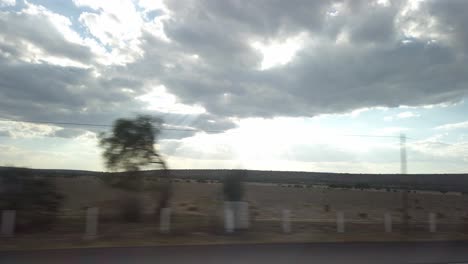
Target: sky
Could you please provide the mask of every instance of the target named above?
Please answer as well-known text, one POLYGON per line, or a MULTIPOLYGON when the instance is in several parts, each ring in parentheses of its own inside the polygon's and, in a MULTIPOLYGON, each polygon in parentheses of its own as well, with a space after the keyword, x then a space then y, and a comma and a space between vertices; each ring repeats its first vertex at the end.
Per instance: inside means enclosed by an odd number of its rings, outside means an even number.
POLYGON ((98 133, 111 130, 105 126, 42 124, 20 121, 35 121, 111 125, 115 119, 143 114, 162 117, 166 128, 159 136, 156 146, 173 169, 248 169, 365 173, 400 173, 400 133, 407 136, 408 173, 466 173, 468 166, 468 27, 468 1, 380 0, 293 1, 271 0, 240 1, 196 0, 175 1, 151 0, 98 1, 94 0, 55 1, 51 0, 0 0, 0 165, 64 169, 105 170, 97 138, 98 133))

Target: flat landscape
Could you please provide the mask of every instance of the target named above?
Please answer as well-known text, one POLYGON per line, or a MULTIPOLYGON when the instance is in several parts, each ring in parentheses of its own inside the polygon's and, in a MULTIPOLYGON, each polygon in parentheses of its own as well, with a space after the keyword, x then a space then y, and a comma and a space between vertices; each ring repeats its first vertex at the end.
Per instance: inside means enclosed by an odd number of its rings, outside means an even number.
POLYGON ((2 249, 35 248, 58 248, 65 247, 153 245, 170 244, 264 243, 269 242, 370 241, 431 240, 461 240, 468 239, 468 195, 461 192, 428 190, 416 190, 381 188, 353 188, 322 184, 308 184, 272 183, 245 181, 243 200, 249 203, 249 229, 231 234, 225 234, 223 218, 223 186, 220 181, 194 178, 172 178, 171 217, 171 234, 160 234, 155 213, 158 201, 158 190, 151 188, 155 180, 146 176, 145 191, 135 192, 109 186, 96 175, 81 175, 69 177, 55 175, 47 178, 55 183, 57 189, 65 198, 59 210, 58 219, 49 230, 17 233, 14 237, 1 239, 0 245, 2 249), (138 222, 123 221, 121 215, 122 204, 131 197, 138 197, 144 217, 138 222), (83 240, 86 217, 86 209, 92 207, 99 208, 98 238, 92 241, 83 240), (289 210, 291 231, 285 235, 282 228, 282 210, 289 210), (344 214, 345 232, 337 233, 336 220, 338 211, 344 214), (384 216, 387 212, 392 219, 392 233, 384 232, 384 216), (429 213, 435 214, 437 232, 429 232, 429 213), (407 202, 408 224, 409 231, 403 233, 405 198, 407 202))

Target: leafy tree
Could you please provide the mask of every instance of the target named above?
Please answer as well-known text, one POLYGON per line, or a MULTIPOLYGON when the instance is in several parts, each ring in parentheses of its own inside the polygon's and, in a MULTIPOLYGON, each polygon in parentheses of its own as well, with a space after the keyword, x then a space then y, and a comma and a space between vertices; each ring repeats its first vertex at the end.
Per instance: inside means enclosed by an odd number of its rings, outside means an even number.
POLYGON ((100 144, 104 149, 103 157, 105 157, 107 169, 114 170, 136 171, 150 164, 155 164, 159 165, 166 170, 166 164, 154 147, 157 137, 160 133, 163 120, 144 115, 140 115, 133 119, 119 119, 115 121, 111 135, 103 134, 100 135, 100 144))
POLYGON ((126 171, 127 175, 116 180, 111 174, 110 177, 104 177, 109 184, 135 190, 141 190, 142 182, 142 177, 135 172, 143 168, 148 168, 155 165, 164 170, 163 176, 161 182, 159 205, 157 212, 159 213, 159 209, 168 206, 170 195, 170 182, 166 164, 165 162, 154 146, 161 131, 162 123, 161 119, 145 115, 140 115, 133 119, 117 119, 114 123, 112 133, 108 134, 104 133, 100 134, 100 145, 103 149, 103 155, 107 169, 114 171, 126 171))

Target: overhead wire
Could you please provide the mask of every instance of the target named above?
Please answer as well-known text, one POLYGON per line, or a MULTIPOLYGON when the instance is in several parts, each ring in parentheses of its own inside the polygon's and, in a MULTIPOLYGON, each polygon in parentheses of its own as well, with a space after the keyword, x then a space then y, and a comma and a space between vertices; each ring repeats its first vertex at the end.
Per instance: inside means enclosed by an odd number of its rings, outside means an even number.
MULTIPOLYGON (((85 123, 73 122, 49 121, 35 120, 23 120, 7 118, 0 118, 0 121, 10 122, 25 123, 41 124, 56 125, 71 126, 94 127, 112 127, 112 125, 110 124, 85 123)), ((202 132, 215 133, 219 133, 226 132, 223 130, 210 130, 200 129, 184 128, 162 127, 161 130, 169 131, 192 132, 202 132)), ((381 138, 400 138, 400 135, 381 135, 359 134, 336 134, 333 136, 356 137, 381 138)), ((406 137, 406 139, 415 139, 413 138, 406 137)))

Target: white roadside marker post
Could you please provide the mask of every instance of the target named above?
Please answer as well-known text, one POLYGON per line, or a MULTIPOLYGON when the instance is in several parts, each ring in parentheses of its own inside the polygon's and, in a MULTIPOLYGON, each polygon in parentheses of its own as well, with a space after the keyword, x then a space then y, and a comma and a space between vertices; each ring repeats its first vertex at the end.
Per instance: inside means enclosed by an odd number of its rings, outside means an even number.
POLYGON ((170 232, 171 226, 171 208, 163 208, 161 209, 160 218, 160 232, 164 234, 166 234, 170 232))
POLYGON ((84 240, 92 240, 97 238, 98 218, 99 212, 99 208, 95 207, 92 207, 87 209, 86 216, 86 224, 84 240))
POLYGON ((2 238, 3 237, 14 237, 15 225, 16 211, 14 210, 3 210, 2 213, 1 233, 2 238))
POLYGON ((385 232, 387 233, 391 233, 392 231, 392 221, 391 214, 389 213, 385 213, 384 216, 384 224, 385 232))
POLYGON ((436 223, 437 225, 436 220, 436 214, 431 212, 430 214, 429 212, 429 231, 432 233, 436 232, 437 228, 436 223))
POLYGON ((225 208, 224 211, 224 215, 225 229, 226 233, 233 233, 234 231, 234 213, 232 209, 230 208, 225 208))
POLYGON ((291 233, 291 225, 290 218, 291 214, 289 209, 283 209, 282 212, 282 229, 284 233, 291 233))
POLYGON ((344 213, 340 211, 338 211, 337 214, 337 220, 336 218, 337 224, 337 232, 339 233, 343 233, 345 232, 345 228, 344 223, 345 225, 344 213))

